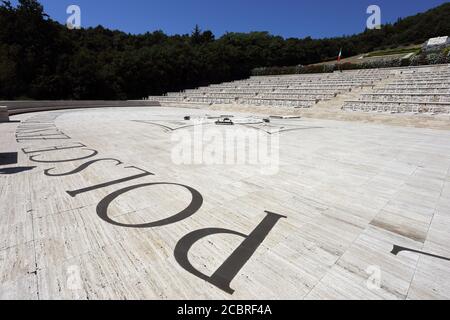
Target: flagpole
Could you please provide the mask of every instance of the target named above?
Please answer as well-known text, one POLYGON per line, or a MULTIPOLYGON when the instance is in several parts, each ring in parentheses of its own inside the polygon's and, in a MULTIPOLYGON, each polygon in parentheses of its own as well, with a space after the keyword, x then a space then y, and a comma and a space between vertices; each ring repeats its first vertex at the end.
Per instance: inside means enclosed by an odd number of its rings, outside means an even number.
POLYGON ((341 62, 342 53, 342 49, 341 47, 338 57, 338 69, 341 73, 342 72, 341 65, 340 61, 341 62))

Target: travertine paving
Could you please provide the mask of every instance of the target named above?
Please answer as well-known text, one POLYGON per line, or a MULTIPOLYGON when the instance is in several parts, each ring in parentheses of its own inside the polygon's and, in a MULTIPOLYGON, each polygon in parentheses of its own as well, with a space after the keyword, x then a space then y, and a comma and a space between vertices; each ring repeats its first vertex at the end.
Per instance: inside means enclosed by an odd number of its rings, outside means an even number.
MULTIPOLYGON (((18 122, 0 124, 0 154, 17 152, 17 163, 0 162, 0 299, 450 299, 450 131, 401 127, 353 122, 309 119, 271 119, 271 123, 262 123, 258 117, 234 113, 236 126, 216 126, 214 117, 197 121, 200 117, 224 114, 220 111, 180 108, 140 108, 72 110, 37 113, 10 117, 18 122), (276 171, 265 171, 258 165, 245 163, 213 164, 197 161, 179 164, 174 162, 174 152, 180 144, 175 138, 189 137, 194 151, 200 129, 225 134, 244 129, 272 138, 271 142, 278 144, 279 156, 276 171)), ((234 147, 209 138, 206 149, 216 146, 226 154, 234 152, 234 147)))

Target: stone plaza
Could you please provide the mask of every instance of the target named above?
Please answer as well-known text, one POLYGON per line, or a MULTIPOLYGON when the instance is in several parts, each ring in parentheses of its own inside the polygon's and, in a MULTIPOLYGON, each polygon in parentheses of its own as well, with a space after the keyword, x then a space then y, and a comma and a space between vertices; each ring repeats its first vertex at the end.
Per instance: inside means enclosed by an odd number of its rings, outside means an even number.
MULTIPOLYGON (((283 108, 274 108, 264 115, 217 107, 205 107, 195 103, 184 107, 164 106, 54 110, 10 116, 10 122, 0 124, 0 299, 449 299, 450 293, 450 131, 341 119, 332 119, 281 115, 283 108), (199 128, 220 134, 245 128, 276 139, 276 170, 263 171, 265 163, 227 162, 174 162, 175 134, 193 137, 199 128), (234 126, 218 126, 215 122, 226 114, 233 120, 234 126)), ((233 152, 234 145, 201 137, 207 148, 214 144, 226 154, 233 152)), ((347 103, 345 109, 360 108, 347 103)))

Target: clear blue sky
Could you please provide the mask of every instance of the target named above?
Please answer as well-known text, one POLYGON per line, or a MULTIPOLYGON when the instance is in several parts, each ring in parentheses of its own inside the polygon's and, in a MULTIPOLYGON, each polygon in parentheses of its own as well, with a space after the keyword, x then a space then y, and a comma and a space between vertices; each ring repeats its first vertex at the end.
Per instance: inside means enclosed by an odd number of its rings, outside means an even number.
POLYGON ((366 10, 369 5, 376 4, 382 8, 382 23, 395 22, 398 17, 404 17, 424 11, 449 1, 434 0, 309 0, 171 0, 40 0, 48 14, 55 20, 65 23, 67 18, 66 9, 68 5, 73 4, 80 5, 82 12, 82 27, 102 25, 111 29, 116 29, 135 34, 162 29, 166 34, 182 34, 189 33, 197 23, 203 30, 210 29, 217 37, 228 31, 233 32, 268 31, 273 34, 288 37, 301 37, 310 36, 317 38, 354 34, 364 30, 367 18, 366 10))

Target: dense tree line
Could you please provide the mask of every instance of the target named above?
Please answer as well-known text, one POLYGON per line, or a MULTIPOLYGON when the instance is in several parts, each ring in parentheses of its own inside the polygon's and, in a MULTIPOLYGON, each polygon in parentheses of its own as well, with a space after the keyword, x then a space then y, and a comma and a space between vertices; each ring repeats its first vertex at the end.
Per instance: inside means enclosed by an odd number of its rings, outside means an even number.
POLYGON ((49 18, 37 0, 19 0, 18 6, 14 6, 8 1, 0 1, 0 99, 132 99, 215 83, 244 78, 250 75, 252 69, 259 67, 305 65, 335 58, 340 48, 344 48, 344 55, 349 56, 374 50, 422 42, 431 37, 446 35, 450 29, 450 2, 422 14, 400 20, 394 24, 384 25, 381 30, 368 30, 358 35, 316 40, 309 37, 302 39, 291 38, 287 39, 264 32, 240 33, 228 33, 217 39, 210 31, 201 31, 197 26, 191 34, 169 36, 160 31, 138 35, 132 35, 99 27, 77 30, 71 30, 49 18))

